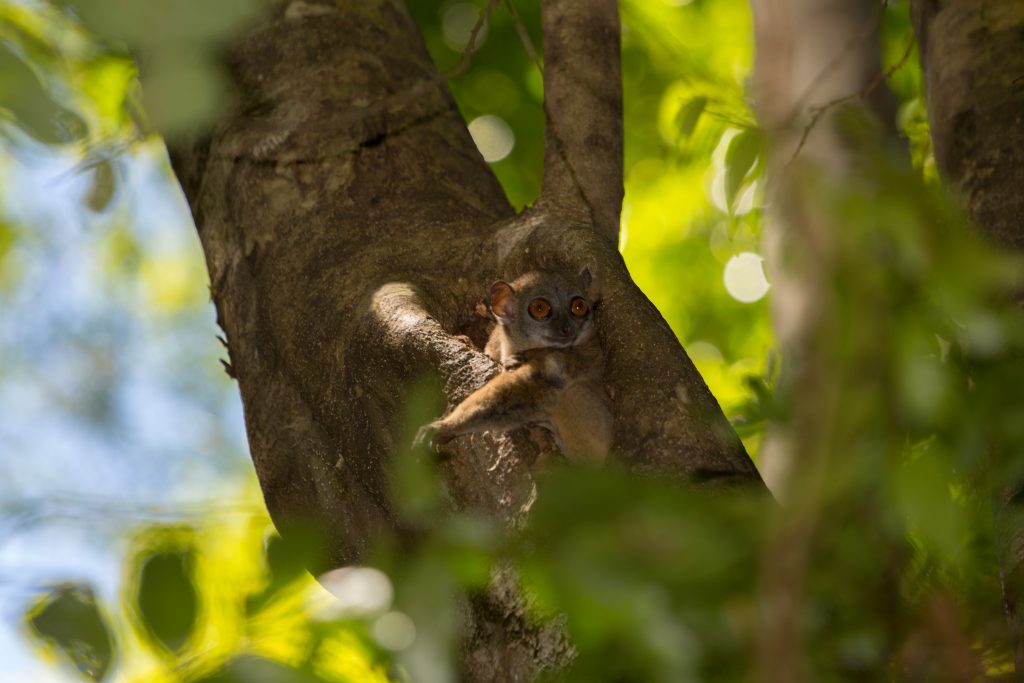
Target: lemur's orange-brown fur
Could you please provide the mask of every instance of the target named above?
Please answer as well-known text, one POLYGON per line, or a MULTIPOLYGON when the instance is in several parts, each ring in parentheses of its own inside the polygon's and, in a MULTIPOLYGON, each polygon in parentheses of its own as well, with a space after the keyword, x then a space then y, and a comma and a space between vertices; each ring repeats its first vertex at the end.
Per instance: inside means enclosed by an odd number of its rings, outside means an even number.
POLYGON ((497 323, 484 350, 505 369, 468 397, 445 416, 421 427, 416 442, 435 446, 463 434, 493 430, 502 431, 529 425, 539 425, 551 431, 560 449, 569 459, 598 463, 604 460, 611 446, 613 420, 602 381, 603 356, 595 334, 593 312, 599 299, 588 270, 584 268, 576 279, 545 271, 530 272, 509 283, 499 281, 492 286, 488 306, 497 323))

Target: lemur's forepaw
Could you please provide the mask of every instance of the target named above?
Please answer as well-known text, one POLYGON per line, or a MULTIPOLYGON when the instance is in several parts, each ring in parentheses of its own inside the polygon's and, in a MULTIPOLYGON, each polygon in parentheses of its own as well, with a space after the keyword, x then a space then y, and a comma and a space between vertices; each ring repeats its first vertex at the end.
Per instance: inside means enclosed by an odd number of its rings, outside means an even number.
POLYGON ((451 440, 451 436, 445 433, 438 420, 421 426, 415 436, 413 442, 413 448, 425 448, 437 452, 439 447, 451 440))
POLYGON ((434 448, 434 437, 436 429, 431 422, 420 427, 417 431, 413 440, 412 444, 414 448, 434 448))

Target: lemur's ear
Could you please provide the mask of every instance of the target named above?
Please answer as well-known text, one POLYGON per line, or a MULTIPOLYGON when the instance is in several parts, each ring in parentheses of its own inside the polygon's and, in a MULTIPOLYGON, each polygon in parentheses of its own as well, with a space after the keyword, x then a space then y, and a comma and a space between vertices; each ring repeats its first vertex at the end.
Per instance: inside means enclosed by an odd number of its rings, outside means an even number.
POLYGON ((593 304, 599 301, 601 297, 600 287, 598 282, 592 275, 588 264, 583 266, 579 273, 588 301, 593 304))
POLYGON ((515 318, 516 295, 511 285, 503 281, 496 281, 491 288, 489 298, 489 307, 491 312, 500 323, 508 322, 515 318))
POLYGON ((589 289, 593 279, 590 270, 589 265, 584 265, 580 271, 579 276, 583 283, 584 289, 589 289))

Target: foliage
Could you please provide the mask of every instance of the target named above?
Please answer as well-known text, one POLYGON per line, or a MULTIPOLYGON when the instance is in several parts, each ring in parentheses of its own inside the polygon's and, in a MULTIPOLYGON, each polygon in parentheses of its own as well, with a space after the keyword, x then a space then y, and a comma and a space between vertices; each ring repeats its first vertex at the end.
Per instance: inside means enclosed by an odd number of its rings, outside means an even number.
POLYGON ((84 677, 97 681, 104 680, 109 670, 113 654, 113 646, 109 629, 97 606, 91 589, 87 586, 65 584, 54 588, 36 601, 27 614, 27 621, 34 635, 44 642, 60 651, 84 677))
MULTIPOLYGON (((316 559, 316 535, 275 536, 262 512, 182 516, 134 525, 118 599, 106 599, 85 581, 50 584, 24 606, 24 632, 42 654, 91 680, 294 681, 453 680, 462 606, 496 577, 512 578, 528 596, 536 620, 561 619, 578 655, 567 680, 731 681, 772 664, 773 601, 792 597, 807 680, 881 680, 950 667, 995 673, 1006 668, 1010 651, 1002 619, 989 498, 993 484, 1022 474, 992 455, 1024 448, 1020 411, 1022 322, 1003 296, 1018 283, 1019 262, 978 241, 936 181, 918 71, 912 57, 890 75, 910 162, 876 146, 877 132, 853 108, 839 117, 848 140, 865 151, 866 170, 839 189, 808 172, 802 186, 837 242, 823 287, 826 316, 816 330, 821 376, 812 395, 790 386, 774 352, 760 259, 736 259, 759 252, 764 199, 764 139, 744 96, 752 59, 751 18, 742 0, 627 0, 622 3, 627 179, 620 246, 636 281, 662 311, 755 457, 766 429, 813 414, 782 506, 748 494, 712 496, 613 470, 551 468, 542 473, 529 525, 506 536, 485 519, 444 512, 442 486, 427 453, 400 452, 392 478, 405 515, 423 532, 413 551, 385 538, 364 566, 321 577, 332 597, 304 572, 316 559)), ((199 253, 161 244, 125 206, 133 178, 151 164, 157 131, 186 136, 225 106, 216 55, 222 44, 258 18, 260 2, 71 0, 64 2, 0 2, 0 132, 5 140, 4 179, 28 172, 25 159, 48 154, 63 158, 80 181, 81 223, 91 226, 88 259, 105 305, 142 310, 157 332, 206 349, 204 359, 177 359, 170 383, 220 417, 217 397, 229 385, 213 371, 217 347, 195 316, 206 297, 199 253), (142 90, 131 54, 140 56, 146 81, 142 90)), ((537 3, 513 2, 496 5, 469 58, 464 53, 487 2, 408 3, 467 120, 497 116, 515 135, 512 151, 491 165, 516 207, 527 204, 539 189, 543 122, 537 3)), ((125 362, 113 344, 81 342, 89 371, 62 381, 70 405, 96 425, 112 423, 125 362)), ((0 210, 0 301, 14 302, 32 280, 34 246, 65 235, 25 221, 8 201, 0 210)), ((912 40, 905 2, 892 2, 884 14, 885 64, 899 64, 912 40)), ((106 314, 83 322, 75 335, 51 332, 71 349, 76 339, 117 338, 124 329, 106 314)), ((173 185, 163 159, 147 183, 173 185)), ((410 425, 421 423, 422 399, 410 396, 410 425)), ((18 375, 6 347, 0 380, 18 375)), ((211 438, 206 453, 229 449, 221 438, 211 438)), ((25 357, 44 368, 39 352, 25 357)))
POLYGON ((389 654, 370 636, 370 621, 346 612, 296 563, 305 556, 273 534, 265 513, 254 510, 215 524, 179 524, 141 527, 126 561, 127 572, 120 608, 128 613, 113 620, 103 614, 89 586, 58 585, 43 592, 26 616, 32 631, 52 656, 71 663, 93 681, 108 680, 113 674, 128 680, 164 681, 343 680, 383 681, 389 654), (287 545, 288 557, 280 555, 287 545))

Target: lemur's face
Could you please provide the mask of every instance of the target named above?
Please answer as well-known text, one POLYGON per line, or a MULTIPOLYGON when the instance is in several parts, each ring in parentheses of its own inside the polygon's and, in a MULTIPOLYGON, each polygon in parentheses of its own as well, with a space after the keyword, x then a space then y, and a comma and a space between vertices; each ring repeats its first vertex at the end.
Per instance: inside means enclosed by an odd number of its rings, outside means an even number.
POLYGON ((578 277, 567 277, 557 273, 538 271, 531 272, 516 279, 511 284, 499 281, 491 287, 490 307, 498 322, 519 341, 517 345, 523 348, 566 348, 586 341, 594 334, 593 310, 597 302, 587 296, 591 282, 589 271, 585 267, 578 277))

